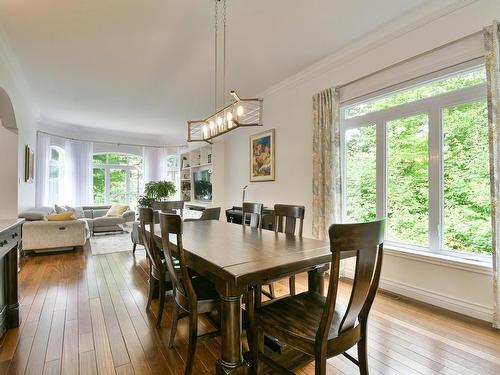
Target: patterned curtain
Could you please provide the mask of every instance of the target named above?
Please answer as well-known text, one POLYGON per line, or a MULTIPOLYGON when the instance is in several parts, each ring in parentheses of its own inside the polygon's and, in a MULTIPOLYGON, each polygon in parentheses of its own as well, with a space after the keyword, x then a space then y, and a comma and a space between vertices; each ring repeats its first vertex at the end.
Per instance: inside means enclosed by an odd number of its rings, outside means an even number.
POLYGON ((328 238, 328 229, 331 224, 341 222, 342 210, 342 196, 340 146, 340 99, 339 90, 330 88, 313 95, 313 225, 312 232, 314 237, 322 240, 328 238))
POLYGON ((500 329, 500 245, 500 219, 497 211, 498 203, 500 199, 500 96, 500 30, 497 22, 495 21, 492 26, 485 28, 484 32, 485 38, 486 66, 487 76, 488 98, 489 135, 491 188, 492 210, 493 251, 494 305, 493 326, 500 329))

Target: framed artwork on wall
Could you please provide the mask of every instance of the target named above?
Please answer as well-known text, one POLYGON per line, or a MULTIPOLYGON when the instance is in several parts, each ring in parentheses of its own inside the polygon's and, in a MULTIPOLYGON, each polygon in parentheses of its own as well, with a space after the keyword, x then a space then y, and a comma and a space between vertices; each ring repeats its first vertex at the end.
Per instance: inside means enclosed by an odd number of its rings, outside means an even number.
POLYGON ((34 154, 30 147, 27 144, 25 147, 25 167, 24 165, 25 173, 25 182, 32 183, 34 179, 34 154))
POLYGON ((275 181, 275 129, 271 129, 266 131, 250 136, 250 182, 269 181, 275 181))

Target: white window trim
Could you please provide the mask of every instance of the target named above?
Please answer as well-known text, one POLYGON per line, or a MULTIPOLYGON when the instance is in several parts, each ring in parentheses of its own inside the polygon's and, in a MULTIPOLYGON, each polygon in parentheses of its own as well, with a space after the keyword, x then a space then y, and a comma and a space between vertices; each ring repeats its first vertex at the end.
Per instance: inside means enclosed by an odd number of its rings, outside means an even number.
MULTIPOLYGON (((348 130, 372 125, 376 126, 376 214, 379 219, 386 217, 387 181, 386 160, 387 144, 386 124, 392 120, 427 113, 429 126, 429 214, 429 247, 417 246, 386 241, 389 247, 398 251, 423 252, 430 255, 448 258, 453 258, 476 262, 491 266, 491 256, 461 251, 453 251, 439 248, 441 231, 440 227, 443 223, 442 210, 443 199, 442 178, 443 165, 442 150, 442 109, 476 101, 486 100, 486 83, 477 85, 449 92, 378 111, 347 119, 345 117, 345 109, 352 105, 344 106, 341 110, 341 147, 342 163, 341 168, 342 176, 346 176, 346 159, 345 136, 348 130), (436 214, 441 211, 441 215, 436 214)), ((342 178, 343 201, 346 202, 346 178, 342 178)), ((346 217, 346 204, 344 204, 343 217, 346 217)))

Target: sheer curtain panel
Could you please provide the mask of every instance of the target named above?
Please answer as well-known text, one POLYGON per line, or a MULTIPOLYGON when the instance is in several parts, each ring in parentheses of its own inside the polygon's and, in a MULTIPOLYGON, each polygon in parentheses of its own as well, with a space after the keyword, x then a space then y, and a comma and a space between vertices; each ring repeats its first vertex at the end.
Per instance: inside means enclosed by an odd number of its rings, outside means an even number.
POLYGON ((35 187, 35 203, 37 207, 45 206, 49 204, 48 199, 48 192, 49 162, 51 141, 50 136, 42 132, 38 132, 37 135, 36 160, 35 179, 36 186, 35 187))
POLYGON ((92 167, 93 143, 85 141, 79 141, 66 139, 64 147, 65 155, 65 179, 64 190, 65 204, 80 206, 92 204, 93 200, 92 193, 93 182, 92 167))
POLYGON ((329 88, 314 95, 313 100, 313 225, 312 232, 314 237, 320 239, 326 239, 329 226, 333 223, 341 222, 342 204, 342 199, 340 137, 340 97, 338 89, 329 88))
POLYGON ((492 210, 493 255, 492 253, 493 265, 493 278, 494 302, 493 325, 495 328, 500 329, 500 238, 500 219, 498 213, 498 203, 500 200, 500 136, 500 34, 498 23, 495 21, 492 26, 488 27, 484 30, 485 40, 485 52, 488 94, 487 93, 488 103, 489 135, 491 192, 492 210))

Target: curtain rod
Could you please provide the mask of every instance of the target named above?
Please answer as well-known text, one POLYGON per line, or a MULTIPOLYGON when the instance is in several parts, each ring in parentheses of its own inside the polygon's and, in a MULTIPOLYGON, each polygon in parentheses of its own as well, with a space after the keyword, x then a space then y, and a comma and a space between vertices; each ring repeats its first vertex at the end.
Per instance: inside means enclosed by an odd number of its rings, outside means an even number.
POLYGON ((140 147, 163 148, 187 148, 187 145, 169 145, 171 146, 163 145, 153 145, 139 144, 123 143, 119 142, 101 141, 90 140, 86 139, 82 139, 64 136, 59 135, 40 130, 38 130, 37 133, 42 133, 47 135, 70 140, 75 141, 88 142, 105 144, 109 144, 119 146, 129 146, 140 147))
MULTIPOLYGON (((473 37, 482 33, 483 31, 481 30, 474 33, 465 36, 455 40, 436 47, 432 49, 410 57, 394 63, 390 65, 373 72, 367 74, 363 76, 337 86, 334 88, 339 90, 345 87, 379 74, 383 72, 425 56, 433 53, 449 46, 453 45, 462 41, 473 37)), ((445 69, 472 61, 485 56, 483 54, 466 61, 463 61, 454 65, 439 69, 433 72, 429 72, 425 74, 418 77, 414 77, 406 81, 397 83, 399 85, 408 81, 417 79, 429 74, 436 73, 445 69)), ((397 84, 394 84, 387 87, 381 88, 369 93, 364 94, 360 97, 372 94, 389 88, 397 84)), ((353 98, 349 100, 357 99, 358 98, 353 98)))

